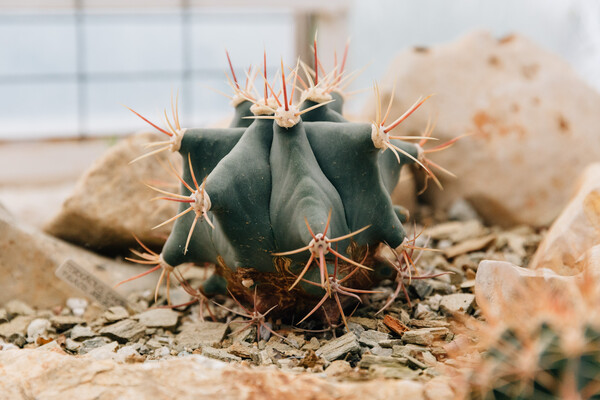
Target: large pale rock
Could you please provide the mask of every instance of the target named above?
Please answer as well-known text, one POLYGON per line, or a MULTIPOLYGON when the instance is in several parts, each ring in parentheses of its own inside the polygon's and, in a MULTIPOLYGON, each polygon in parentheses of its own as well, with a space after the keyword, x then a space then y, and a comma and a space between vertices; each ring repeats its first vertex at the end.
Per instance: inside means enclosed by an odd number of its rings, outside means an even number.
POLYGON ((96 160, 79 181, 71 196, 66 200, 59 214, 54 217, 45 228, 46 232, 68 241, 99 250, 123 250, 135 244, 132 234, 136 235, 145 243, 151 246, 161 246, 170 232, 171 224, 155 230, 150 229, 175 215, 178 204, 166 201, 150 201, 157 193, 142 184, 146 182, 170 191, 178 191, 177 179, 169 170, 166 161, 168 156, 177 167, 180 163, 180 156, 166 151, 154 157, 149 157, 130 164, 132 160, 144 153, 143 145, 150 142, 165 139, 155 134, 141 133, 130 137, 120 142, 105 152, 103 156, 96 160), (163 183, 174 186, 165 187, 163 183))
POLYGON ((158 399, 199 400, 203 399, 238 400, 259 399, 263 400, 298 399, 317 400, 340 399, 355 400, 370 399, 375 400, 400 399, 425 400, 423 383, 403 380, 375 380, 363 382, 338 382, 324 379, 313 374, 295 374, 272 369, 232 366, 200 356, 192 356, 149 363, 120 363, 110 359, 95 360, 90 357, 74 357, 62 354, 58 351, 29 350, 0 351, 0 392, 4 398, 14 400, 37 398, 48 400, 79 399, 129 400, 158 399))
POLYGON ((525 293, 546 288, 567 294, 570 290, 575 290, 578 284, 582 282, 583 276, 561 276, 551 270, 545 269, 533 270, 516 266, 508 262, 491 260, 484 260, 479 264, 476 275, 475 292, 476 300, 480 307, 484 307, 487 314, 491 313, 496 315, 510 312, 510 308, 522 302, 525 293))
MULTIPOLYGON (((67 298, 81 294, 55 276, 56 268, 69 258, 108 284, 113 285, 122 280, 142 272, 143 268, 105 258, 41 232, 32 227, 18 223, 0 204, 0 306, 14 299, 21 300, 32 306, 48 308, 53 305, 64 304, 67 298)), ((123 294, 136 289, 151 287, 156 278, 156 276, 142 278, 118 288, 123 294)))
POLYGON ((600 244, 600 163, 595 163, 586 168, 579 181, 577 191, 569 203, 550 228, 537 250, 530 264, 530 268, 548 268, 564 275, 572 275, 582 272, 587 267, 598 264, 598 252, 591 249, 595 246, 600 244))
MULTIPOLYGON (((581 80, 566 62, 518 34, 498 40, 484 32, 476 32, 450 43, 428 48, 417 48, 399 53, 381 83, 383 105, 387 104, 395 81, 398 81, 391 117, 401 116, 420 96, 436 93, 425 105, 393 131, 397 135, 422 133, 430 116, 438 118, 433 136, 447 140, 463 134, 472 134, 447 151, 431 154, 433 160, 457 174, 459 179, 444 179, 444 192, 432 188, 428 195, 438 208, 445 208, 459 196, 469 201, 488 222, 509 225, 519 223, 538 225, 548 225, 563 209, 574 186, 574 180, 588 163, 600 159, 600 113, 600 95, 581 80)), ((366 117, 370 120, 375 116, 375 101, 371 100, 366 117)))

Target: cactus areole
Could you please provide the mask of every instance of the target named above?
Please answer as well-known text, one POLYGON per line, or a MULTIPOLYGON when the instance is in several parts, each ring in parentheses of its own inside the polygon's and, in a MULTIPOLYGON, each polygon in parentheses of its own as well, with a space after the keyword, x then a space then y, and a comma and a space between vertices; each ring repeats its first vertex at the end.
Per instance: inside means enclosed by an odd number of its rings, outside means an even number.
POLYGON ((214 263, 217 272, 199 290, 204 294, 229 291, 237 297, 251 303, 261 312, 274 308, 272 314, 297 321, 308 312, 337 319, 347 304, 361 300, 358 294, 367 293, 379 280, 396 276, 394 261, 382 256, 382 248, 393 249, 407 242, 402 224, 407 215, 402 208, 393 205, 390 197, 404 165, 422 161, 422 150, 419 145, 393 138, 386 132, 384 139, 373 137, 374 126, 384 130, 380 107, 377 121, 365 123, 349 122, 341 115, 340 83, 345 81, 337 67, 333 73, 317 75, 304 65, 304 80, 298 69, 283 67, 273 81, 269 82, 265 66, 259 78, 264 82, 264 92, 253 87, 257 74, 249 70, 245 87, 239 85, 232 67, 235 117, 228 129, 182 129, 173 107, 174 125, 167 118, 168 130, 155 127, 171 137, 154 145, 163 147, 148 154, 166 150, 179 152, 183 160, 183 173, 177 176, 182 183, 179 193, 160 192, 167 195, 163 199, 181 202, 178 214, 165 223, 175 222, 172 231, 160 254, 160 266, 167 275, 183 263, 214 263))

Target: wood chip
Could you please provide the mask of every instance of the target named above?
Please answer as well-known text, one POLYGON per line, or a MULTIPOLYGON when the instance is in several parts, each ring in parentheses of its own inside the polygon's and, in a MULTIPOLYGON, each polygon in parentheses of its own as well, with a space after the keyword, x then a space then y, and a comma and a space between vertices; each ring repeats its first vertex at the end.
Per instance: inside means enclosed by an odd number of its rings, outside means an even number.
POLYGON ((388 314, 384 316, 383 322, 390 330, 400 336, 405 332, 409 330, 409 328, 399 320, 396 318, 388 314))

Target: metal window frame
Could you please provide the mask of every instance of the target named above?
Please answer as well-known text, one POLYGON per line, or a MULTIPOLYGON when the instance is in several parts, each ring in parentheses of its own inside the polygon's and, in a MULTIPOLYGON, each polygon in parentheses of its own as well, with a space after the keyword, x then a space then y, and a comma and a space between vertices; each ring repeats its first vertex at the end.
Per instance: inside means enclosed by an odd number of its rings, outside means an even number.
MULTIPOLYGON (((317 29, 319 30, 319 41, 320 51, 324 54, 332 54, 334 49, 345 41, 348 32, 347 21, 348 6, 345 0, 305 0, 301 2, 274 0, 254 0, 249 8, 247 0, 5 0, 0 3, 0 12, 38 16, 54 12, 72 11, 75 25, 75 73, 42 74, 11 76, 0 76, 0 83, 75 81, 77 88, 77 136, 81 138, 91 137, 86 127, 89 116, 89 106, 87 102, 89 82, 95 80, 109 80, 135 78, 169 78, 180 79, 184 86, 190 87, 193 80, 198 74, 211 75, 217 71, 197 70, 193 69, 191 53, 192 41, 191 35, 193 11, 221 11, 227 14, 237 11, 246 12, 256 9, 293 12, 294 21, 295 55, 303 59, 309 59, 311 54, 309 45, 317 29), (85 19, 88 14, 95 15, 110 13, 115 15, 141 11, 145 13, 162 13, 169 11, 181 19, 182 68, 177 71, 129 72, 109 73, 87 72, 85 66, 85 19)), ((182 109, 184 114, 190 115, 193 108, 194 95, 191 90, 183 90, 182 109)))

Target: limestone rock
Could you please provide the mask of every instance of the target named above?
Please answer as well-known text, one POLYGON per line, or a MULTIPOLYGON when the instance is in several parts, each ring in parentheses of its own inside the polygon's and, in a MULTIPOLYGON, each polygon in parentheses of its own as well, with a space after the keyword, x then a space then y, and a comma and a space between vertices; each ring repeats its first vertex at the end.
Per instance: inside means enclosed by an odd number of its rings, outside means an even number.
POLYGON ((90 327, 86 327, 79 325, 77 325, 71 330, 70 337, 73 340, 81 340, 90 338, 94 336, 94 332, 93 331, 90 327))
POLYGON ((137 322, 130 319, 126 319, 107 326, 100 330, 101 334, 119 342, 124 343, 129 342, 133 342, 142 337, 145 332, 145 326, 137 322))
MULTIPOLYGON (((22 224, 6 213, 0 211, 0 306, 12 300, 21 300, 34 307, 48 307, 62 304, 77 291, 54 276, 56 268, 69 258, 73 260, 84 269, 90 272, 111 286, 129 277, 139 274, 143 268, 101 257, 93 253, 48 235, 34 228, 22 224)), ((120 287, 119 291, 124 294, 132 290, 154 286, 156 278, 151 276, 143 278, 120 287)))
POLYGON ((375 400, 384 400, 401 397, 413 400, 424 400, 424 384, 417 382, 402 380, 376 380, 361 382, 343 382, 329 381, 313 374, 299 374, 264 368, 253 369, 230 365, 198 355, 146 363, 120 363, 112 359, 96 360, 90 357, 75 357, 63 355, 56 351, 27 350, 0 351, 0 394, 12 400, 21 400, 33 398, 56 400, 71 398, 80 400, 103 399, 175 399, 184 400, 217 398, 221 400, 241 400, 260 399, 271 400, 288 398, 298 400, 331 400, 335 399, 356 400, 370 399, 375 400))
POLYGON ((576 193, 549 230, 537 250, 530 264, 530 269, 546 268, 551 269, 562 275, 572 275, 582 272, 586 264, 578 261, 594 246, 600 244, 600 163, 596 163, 589 166, 580 177, 576 193))
POLYGON ((454 294, 443 296, 440 302, 440 308, 445 312, 450 314, 455 313, 470 313, 473 307, 475 301, 475 297, 473 294, 465 293, 458 293, 454 294))
POLYGON ((166 328, 173 328, 177 325, 179 317, 179 313, 169 309, 152 309, 144 312, 134 317, 134 318, 138 319, 140 323, 149 328, 155 328, 159 327, 166 328))
POLYGON ((203 346, 214 346, 220 343, 223 339, 228 328, 228 325, 223 323, 213 322, 206 321, 206 322, 191 323, 183 326, 180 333, 176 336, 177 347, 178 351, 187 350, 193 350, 203 346))
POLYGON ((30 316, 18 316, 11 320, 11 321, 0 324, 0 337, 8 338, 11 336, 16 334, 24 336, 27 332, 27 329, 30 323, 34 318, 30 316))
POLYGON ((570 291, 582 276, 561 276, 548 269, 533 270, 516 266, 508 262, 485 260, 479 264, 476 277, 475 294, 477 303, 494 314, 502 313, 504 308, 510 309, 510 305, 518 304, 523 290, 532 290, 537 285, 554 288, 560 292, 570 291))
POLYGON ((66 330, 72 328, 77 325, 86 322, 83 318, 77 316, 64 315, 54 316, 49 319, 53 327, 59 332, 65 331, 66 330))
POLYGON ((316 351, 316 354, 330 362, 337 359, 341 358, 349 353, 355 353, 360 350, 360 346, 356 336, 353 332, 349 332, 336 339, 330 341, 316 351))
POLYGON ((403 335, 402 340, 406 343, 421 345, 430 346, 437 341, 444 341, 450 333, 449 329, 442 327, 437 328, 423 328, 406 331, 403 335))
POLYGON ((129 317, 129 312, 124 307, 120 306, 114 306, 106 310, 103 315, 105 319, 109 322, 114 322, 119 321, 125 319, 129 317))
MULTIPOLYGON (((548 225, 562 210, 574 185, 574 179, 587 164, 600 159, 600 113, 600 95, 586 84, 565 61, 522 36, 514 35, 498 40, 485 32, 475 32, 453 42, 428 48, 411 49, 398 54, 380 85, 383 104, 387 104, 395 81, 397 86, 391 117, 401 116, 420 96, 436 93, 424 106, 393 131, 397 135, 418 135, 422 133, 431 114, 438 118, 433 136, 445 141, 463 134, 472 134, 446 151, 430 154, 432 160, 455 173, 460 179, 444 179, 444 192, 432 187, 427 195, 438 208, 445 208, 458 198, 463 198, 473 205, 479 214, 489 222, 505 225, 520 223, 538 225, 548 225)), ((365 117, 370 121, 375 115, 375 102, 373 98, 365 117)))
MULTIPOLYGON (((132 164, 128 163, 144 153, 143 144, 162 139, 157 134, 143 133, 129 137, 111 148, 91 166, 80 179, 73 193, 65 202, 62 209, 45 228, 48 233, 73 243, 99 250, 126 250, 135 244, 133 233, 149 246, 161 246, 170 232, 171 224, 156 230, 150 229, 176 214, 177 204, 165 201, 150 202, 157 193, 145 186, 142 182, 152 183, 159 186, 165 183, 169 185, 176 183, 176 177, 169 172, 166 162, 168 157, 176 166, 180 161, 180 156, 171 153, 158 155, 162 164, 153 157, 149 157, 132 164)), ((167 190, 178 190, 178 185, 174 185, 167 190)))
POLYGON ((30 316, 35 314, 35 312, 29 305, 22 301, 18 300, 11 300, 5 304, 5 308, 7 313, 12 316, 21 315, 30 316))

